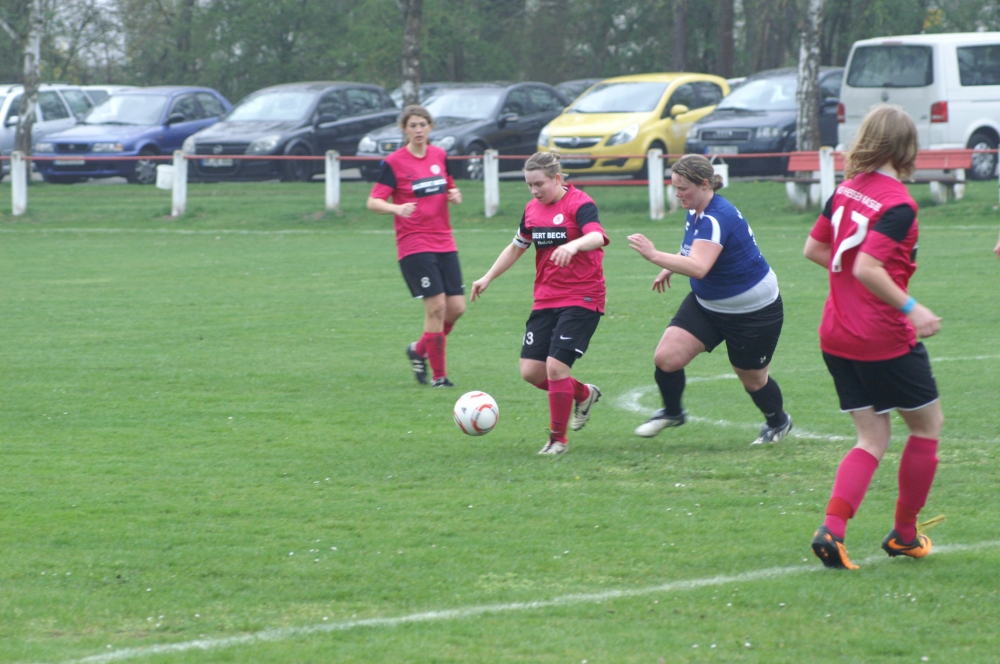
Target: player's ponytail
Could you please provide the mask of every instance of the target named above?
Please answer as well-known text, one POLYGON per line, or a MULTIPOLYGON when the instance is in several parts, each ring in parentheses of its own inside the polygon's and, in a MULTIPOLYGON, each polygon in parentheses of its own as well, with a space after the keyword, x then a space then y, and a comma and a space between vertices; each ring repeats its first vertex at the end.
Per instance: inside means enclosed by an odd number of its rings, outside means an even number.
POLYGON ((715 173, 710 161, 702 155, 694 154, 687 154, 682 157, 671 167, 673 176, 680 175, 698 187, 707 182, 714 192, 722 188, 723 184, 721 176, 715 173))
POLYGON ((548 178, 552 179, 562 175, 561 164, 561 157, 559 153, 554 150, 534 153, 525 163, 524 171, 528 171, 541 170, 548 178))

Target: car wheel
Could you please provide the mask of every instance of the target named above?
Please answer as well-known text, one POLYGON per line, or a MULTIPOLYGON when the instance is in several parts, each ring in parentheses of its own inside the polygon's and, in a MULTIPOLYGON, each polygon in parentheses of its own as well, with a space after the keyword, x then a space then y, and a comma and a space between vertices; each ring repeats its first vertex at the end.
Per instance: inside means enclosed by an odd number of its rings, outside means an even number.
POLYGON ((462 173, 465 179, 483 181, 484 173, 483 156, 484 150, 482 146, 478 145, 472 145, 466 152, 466 156, 471 157, 464 161, 464 166, 462 173))
MULTIPOLYGON (((147 185, 155 183, 157 162, 151 159, 140 159, 135 161, 132 173, 126 177, 130 183, 147 185)), ((155 148, 148 146, 139 151, 139 157, 150 157, 158 154, 155 148)))
MULTIPOLYGON (((648 172, 648 159, 643 161, 643 165, 640 171, 636 173, 633 177, 638 180, 648 180, 649 177, 648 172)), ((659 141, 654 141, 649 147, 648 151, 654 149, 660 149, 664 155, 667 154, 667 150, 663 143, 659 141)), ((666 160, 664 161, 664 166, 667 167, 666 160)))
MULTIPOLYGON (((978 153, 973 155, 972 162, 972 167, 968 173, 971 180, 993 180, 996 170, 998 156, 996 152, 991 153, 978 153)), ((969 138, 968 149, 981 149, 996 150, 998 146, 998 140, 989 133, 977 131, 969 138)))
MULTIPOLYGON (((299 182, 311 181, 313 175, 311 162, 306 160, 288 160, 283 162, 282 175, 282 180, 290 182, 294 181, 299 182)), ((299 145, 294 147, 287 152, 288 156, 294 156, 298 157, 310 155, 309 151, 303 146, 299 145)))

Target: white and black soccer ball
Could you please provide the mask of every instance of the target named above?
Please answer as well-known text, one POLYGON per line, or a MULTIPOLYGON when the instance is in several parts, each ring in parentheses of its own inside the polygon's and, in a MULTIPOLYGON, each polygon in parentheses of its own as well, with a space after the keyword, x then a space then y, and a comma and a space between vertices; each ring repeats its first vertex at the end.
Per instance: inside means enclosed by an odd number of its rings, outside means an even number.
POLYGON ((479 436, 487 434, 496 426, 499 416, 499 410, 496 401, 489 395, 480 391, 473 391, 464 394, 458 399, 454 407, 454 420, 456 424, 464 433, 474 436, 479 436))

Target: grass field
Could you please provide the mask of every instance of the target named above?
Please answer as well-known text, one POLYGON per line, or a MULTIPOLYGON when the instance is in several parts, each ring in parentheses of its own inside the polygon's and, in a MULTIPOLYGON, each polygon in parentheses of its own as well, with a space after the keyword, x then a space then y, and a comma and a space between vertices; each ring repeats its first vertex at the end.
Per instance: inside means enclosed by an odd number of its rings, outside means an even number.
MULTIPOLYGON (((528 255, 470 308, 447 341, 452 391, 421 388, 413 379, 402 349, 419 334, 422 307, 410 300, 396 264, 391 219, 364 212, 365 184, 345 184, 343 214, 323 214, 321 184, 190 185, 187 217, 169 219, 169 193, 132 186, 32 186, 25 218, 0 211, 0 367, 0 660, 7 662, 653 662, 997 662, 1000 649, 1000 514, 997 509, 1000 369, 996 183, 970 184, 964 201, 934 208, 924 186, 913 189, 922 206, 919 266, 910 292, 944 319, 942 333, 927 341, 947 417, 937 477, 924 517, 945 513, 948 521, 932 532, 936 554, 922 560, 887 560, 878 545, 892 523, 902 424, 846 540, 859 572, 826 571, 808 549, 840 460, 854 442, 850 418, 839 413, 815 334, 826 291, 826 274, 800 256, 815 213, 794 213, 777 183, 739 183, 724 192, 745 214, 780 281, 787 319, 772 368, 797 427, 776 446, 749 447, 762 420, 720 352, 701 356, 688 367, 690 424, 644 440, 631 433, 657 405, 651 351, 688 286, 682 278, 663 296, 649 290, 656 270, 628 248, 625 236, 639 230, 668 250, 681 240, 682 216, 650 222, 644 189, 590 188, 612 243, 606 252, 608 310, 575 376, 600 386, 605 395, 562 458, 538 458, 547 423, 546 396, 519 379, 516 360, 531 299, 532 261, 528 255), (454 398, 470 389, 486 390, 500 403, 500 425, 486 438, 466 438, 450 420, 454 398)), ((466 202, 452 212, 467 285, 480 276, 511 238, 527 197, 523 184, 503 183, 501 215, 482 219, 482 188, 465 183, 466 202)))

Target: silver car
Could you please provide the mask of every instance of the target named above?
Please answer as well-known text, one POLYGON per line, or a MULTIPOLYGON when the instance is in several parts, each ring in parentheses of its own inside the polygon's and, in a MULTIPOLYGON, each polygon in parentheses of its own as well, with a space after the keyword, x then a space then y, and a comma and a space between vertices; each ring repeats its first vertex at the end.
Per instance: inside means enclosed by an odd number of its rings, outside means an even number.
MULTIPOLYGON (((92 100, 77 86, 43 83, 39 89, 37 117, 32 130, 33 143, 49 134, 71 127, 94 106, 92 100)), ((20 102, 23 95, 23 86, 19 84, 0 84, 0 118, 4 119, 0 125, 0 154, 8 156, 12 153, 17 129, 20 102)), ((9 173, 9 162, 3 161, 3 173, 9 173)))

